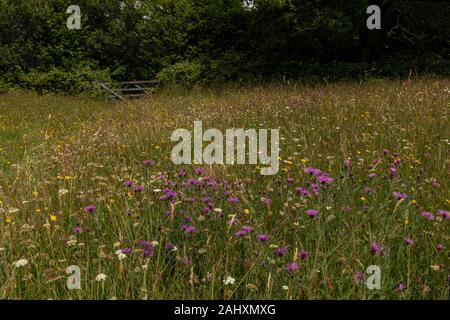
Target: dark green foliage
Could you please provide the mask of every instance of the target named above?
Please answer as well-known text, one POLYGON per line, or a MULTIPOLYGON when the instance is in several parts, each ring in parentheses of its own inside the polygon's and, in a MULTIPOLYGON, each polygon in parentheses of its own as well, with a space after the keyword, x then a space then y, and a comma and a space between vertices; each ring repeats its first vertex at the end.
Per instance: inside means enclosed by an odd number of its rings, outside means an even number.
POLYGON ((413 72, 449 75, 450 45, 450 3, 442 1, 373 1, 382 8, 382 29, 369 31, 366 26, 368 0, 255 0, 256 7, 250 10, 245 8, 242 0, 141 0, 137 6, 135 0, 78 0, 82 15, 82 30, 70 30, 66 27, 67 7, 74 3, 70 0, 0 0, 0 76, 3 82, 41 90, 77 93, 89 87, 91 80, 110 76, 114 80, 159 78, 163 83, 190 86, 197 83, 219 83, 260 79, 288 78, 292 79, 307 78, 332 80, 343 79, 362 79, 373 76, 404 77, 413 72))

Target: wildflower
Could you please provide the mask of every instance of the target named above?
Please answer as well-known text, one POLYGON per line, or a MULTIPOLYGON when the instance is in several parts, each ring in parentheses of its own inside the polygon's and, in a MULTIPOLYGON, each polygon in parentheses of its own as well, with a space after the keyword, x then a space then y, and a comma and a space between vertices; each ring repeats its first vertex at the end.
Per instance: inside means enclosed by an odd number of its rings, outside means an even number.
POLYGON ((354 274, 354 280, 356 284, 360 284, 364 282, 364 273, 359 271, 354 274))
POLYGON ((50 214, 50 219, 52 222, 56 222, 57 220, 57 216, 52 214, 51 216, 50 214))
POLYGON ((72 230, 74 232, 72 233, 79 234, 83 233, 83 231, 84 231, 82 227, 78 225, 77 225, 75 226, 74 226, 72 230))
POLYGON ((139 193, 143 191, 144 191, 145 187, 143 185, 139 185, 135 187, 134 190, 135 193, 139 193))
POLYGON ((445 248, 445 246, 441 244, 438 244, 436 248, 438 252, 439 251, 443 251, 445 248))
POLYGON ((405 238, 404 240, 407 246, 411 246, 414 242, 413 239, 409 238, 405 238))
POLYGON ((287 248, 283 247, 279 247, 274 250, 275 256, 276 254, 279 258, 280 257, 284 256, 287 252, 287 248))
POLYGON ((239 203, 239 198, 237 197, 230 197, 228 200, 230 203, 235 204, 239 203))
POLYGON ((398 200, 400 200, 404 199, 408 197, 407 195, 401 192, 394 192, 392 193, 394 197, 398 200))
POLYGON ((131 187, 133 185, 133 181, 129 180, 124 182, 124 186, 129 187, 131 187))
POLYGON ((296 193, 302 196, 307 196, 309 195, 309 191, 304 188, 300 187, 299 187, 297 188, 296 189, 296 193))
POLYGON ((304 172, 311 175, 320 175, 322 173, 321 170, 320 170, 316 168, 310 167, 309 167, 305 169, 304 172))
POLYGON ((9 208, 8 213, 13 214, 19 212, 19 209, 17 208, 11 207, 13 208, 9 208))
POLYGON ((380 253, 381 248, 376 242, 372 242, 370 246, 370 251, 373 256, 375 256, 379 251, 380 253))
POLYGON ((100 282, 105 281, 107 277, 105 274, 101 273, 99 274, 95 277, 95 281, 100 282))
POLYGON ((145 165, 154 165, 155 163, 155 161, 153 160, 144 160, 143 163, 145 165))
POLYGON ((351 161, 347 159, 343 161, 343 166, 345 169, 349 169, 351 166, 351 161))
POLYGON ((131 254, 132 250, 132 248, 122 248, 121 251, 121 253, 126 254, 126 255, 131 254))
POLYGON ((294 181, 294 179, 290 177, 287 178, 287 182, 290 186, 294 181))
POLYGON ((249 209, 244 209, 243 212, 244 214, 248 215, 250 213, 249 209))
POLYGON ((94 205, 89 205, 87 206, 83 209, 83 210, 88 213, 91 213, 95 211, 96 210, 96 206, 94 205))
POLYGON ((269 240, 269 236, 265 234, 260 234, 256 236, 257 240, 262 241, 260 242, 265 242, 269 240))
POLYGON ((229 276, 225 279, 224 279, 223 283, 226 285, 233 285, 235 283, 236 279, 230 276, 229 276))
POLYGON ((66 189, 60 189, 59 191, 58 189, 58 193, 61 197, 62 196, 68 193, 69 191, 66 189))
POLYGON ((376 177, 376 173, 372 172, 368 174, 368 176, 371 180, 372 179, 376 177))
POLYGON ((438 210, 438 215, 439 215, 443 218, 450 219, 450 212, 448 211, 442 210, 438 210))
POLYGON ((319 214, 319 210, 309 209, 311 210, 307 210, 306 213, 309 217, 313 218, 317 215, 319 214))
POLYGON ((24 259, 19 259, 21 260, 16 261, 14 265, 15 265, 16 268, 20 268, 23 267, 28 264, 28 260, 24 259))
POLYGON ((263 205, 264 204, 268 206, 270 206, 272 203, 272 199, 268 198, 262 198, 263 205))
POLYGON ((423 211, 425 212, 421 212, 421 216, 430 221, 434 220, 434 216, 431 212, 423 211))
POLYGON ((320 183, 324 184, 328 184, 334 181, 334 179, 326 175, 319 175, 315 177, 317 178, 317 179, 320 183))
POLYGON ((308 251, 307 251, 302 248, 299 254, 297 255, 299 256, 301 260, 305 260, 308 259, 309 254, 308 251))
POLYGON ((405 285, 401 282, 399 282, 399 283, 396 290, 398 292, 403 292, 405 289, 405 285))
POLYGON ((391 176, 395 176, 397 173, 397 169, 395 167, 391 166, 389 169, 389 172, 391 176))
POLYGON ((183 224, 182 226, 181 224, 181 229, 187 234, 191 234, 195 232, 196 230, 195 226, 191 226, 183 224))
POLYGON ((297 263, 295 262, 289 262, 286 267, 287 271, 289 272, 293 272, 297 271, 299 267, 297 263))
POLYGON ((175 247, 172 242, 168 241, 165 245, 165 249, 169 251, 172 251, 175 247))
POLYGON ((290 289, 289 288, 287 285, 284 285, 283 284, 282 289, 286 291, 290 289))

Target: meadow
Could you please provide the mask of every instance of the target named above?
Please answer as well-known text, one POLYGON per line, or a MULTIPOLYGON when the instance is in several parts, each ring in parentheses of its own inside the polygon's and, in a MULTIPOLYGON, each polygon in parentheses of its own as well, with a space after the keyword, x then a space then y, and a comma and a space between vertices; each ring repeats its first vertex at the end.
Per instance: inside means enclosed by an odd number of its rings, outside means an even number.
POLYGON ((143 100, 112 102, 87 98, 16 92, 0 95, 0 298, 7 299, 448 299, 450 276, 450 192, 450 143, 449 139, 450 83, 449 79, 420 78, 406 81, 373 80, 362 83, 336 83, 313 86, 285 84, 223 89, 161 92, 143 100), (169 137, 176 128, 192 128, 195 120, 202 120, 204 128, 280 128, 280 171, 274 176, 261 176, 259 165, 174 165, 169 158, 173 144, 169 137), (381 289, 369 290, 365 283, 369 275, 365 271, 372 264, 381 269, 381 289), (80 289, 68 290, 66 268, 72 265, 80 267, 80 289))

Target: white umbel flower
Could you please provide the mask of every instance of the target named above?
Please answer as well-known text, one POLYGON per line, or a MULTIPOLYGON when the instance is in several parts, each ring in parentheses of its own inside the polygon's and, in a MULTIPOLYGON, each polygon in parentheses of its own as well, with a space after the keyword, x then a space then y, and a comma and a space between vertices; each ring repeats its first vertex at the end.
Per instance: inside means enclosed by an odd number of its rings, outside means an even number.
POLYGON ((23 267, 28 264, 28 260, 24 259, 19 259, 21 260, 16 261, 14 265, 15 265, 16 269, 17 268, 23 267))
POLYGON ((229 284, 233 285, 235 283, 236 279, 230 276, 229 276, 225 279, 224 279, 223 283, 226 285, 231 285, 229 284))
POLYGON ((97 275, 95 279, 97 282, 105 281, 107 277, 105 274, 101 273, 97 275))

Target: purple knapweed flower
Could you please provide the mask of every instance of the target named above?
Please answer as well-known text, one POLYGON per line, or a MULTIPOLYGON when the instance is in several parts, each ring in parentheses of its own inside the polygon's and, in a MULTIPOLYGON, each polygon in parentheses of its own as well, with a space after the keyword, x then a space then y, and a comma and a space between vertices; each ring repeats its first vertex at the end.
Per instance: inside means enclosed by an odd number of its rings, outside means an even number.
POLYGON ((269 236, 265 234, 260 234, 256 236, 256 239, 262 242, 265 242, 269 240, 269 236))
POLYGON ((441 244, 438 244, 436 247, 437 251, 443 251, 445 248, 445 246, 441 244))
POLYGON ((121 251, 122 254, 131 254, 132 250, 132 248, 122 248, 121 251))
POLYGON ((275 249, 274 252, 276 256, 280 257, 284 256, 287 252, 287 248, 283 247, 279 247, 275 249))
POLYGON ((430 221, 434 220, 434 216, 431 212, 423 211, 425 212, 421 212, 421 216, 426 219, 430 221))
POLYGON ((401 282, 399 282, 397 287, 396 290, 398 292, 403 292, 405 289, 405 285, 401 282))
POLYGON ((84 231, 83 228, 79 225, 77 225, 73 227, 73 230, 72 228, 73 233, 78 234, 84 233, 82 232, 84 231))
POLYGON ((317 180, 322 184, 328 184, 334 181, 334 179, 326 175, 320 175, 316 176, 317 180))
POLYGON ((272 203, 272 199, 270 198, 263 198, 262 200, 263 204, 268 205, 266 206, 270 206, 272 203))
POLYGON ((140 193, 141 192, 145 189, 143 185, 139 185, 138 187, 137 185, 134 189, 135 194, 136 193, 140 193))
POLYGON ((398 200, 406 199, 408 196, 405 194, 401 192, 393 192, 392 195, 398 200))
POLYGON ((354 274, 354 280, 356 284, 360 284, 364 282, 364 273, 359 271, 354 274))
POLYGON ((395 167, 391 166, 389 169, 389 172, 391 176, 395 176, 397 173, 397 169, 395 167))
POLYGON ((133 181, 129 180, 124 182, 124 186, 129 187, 131 187, 133 185, 133 181))
POLYGON ((343 165, 344 169, 349 169, 351 166, 351 161, 348 159, 347 159, 343 161, 343 165))
POLYGON ((96 210, 96 206, 94 205, 89 205, 87 206, 83 209, 83 210, 88 213, 91 213, 95 211, 96 210))
POLYGON ((246 233, 250 233, 253 229, 251 226, 245 225, 242 227, 242 230, 246 232, 246 233))
POLYGON ((298 255, 301 260, 307 260, 309 256, 309 255, 308 251, 307 251, 302 248, 299 254, 298 255))
POLYGON ((297 271, 299 267, 298 263, 294 262, 289 262, 286 267, 287 271, 292 273, 293 272, 297 271))
POLYGON ((448 211, 442 210, 438 210, 438 216, 439 214, 442 218, 449 219, 450 219, 450 212, 448 211))
POLYGON ((239 203, 239 198, 234 196, 235 197, 232 197, 228 198, 228 201, 233 204, 235 204, 239 203))
POLYGON ((311 175, 320 175, 322 173, 321 170, 317 169, 318 168, 309 167, 305 169, 304 168, 304 172, 311 175))
POLYGON ((309 217, 313 218, 317 215, 319 214, 319 210, 310 209, 306 211, 306 213, 309 217))
POLYGON ((168 241, 167 243, 166 241, 165 248, 165 249, 169 251, 173 250, 175 246, 174 245, 172 242, 168 241))
POLYGON ((308 196, 310 194, 309 191, 302 187, 298 187, 297 189, 296 187, 296 193, 300 195, 301 196, 308 196))
POLYGON ((372 179, 376 177, 376 173, 372 172, 368 174, 369 179, 372 179))
POLYGON ((143 163, 145 165, 154 165, 155 163, 155 161, 153 160, 144 160, 143 163))
POLYGON ((381 248, 376 242, 372 242, 370 246, 370 251, 373 256, 377 255, 381 250, 381 248))
POLYGON ((414 242, 413 239, 409 238, 405 238, 404 240, 406 245, 409 246, 413 245, 414 242))
POLYGON ((294 181, 294 179, 290 177, 288 177, 287 180, 288 185, 291 185, 294 181))

